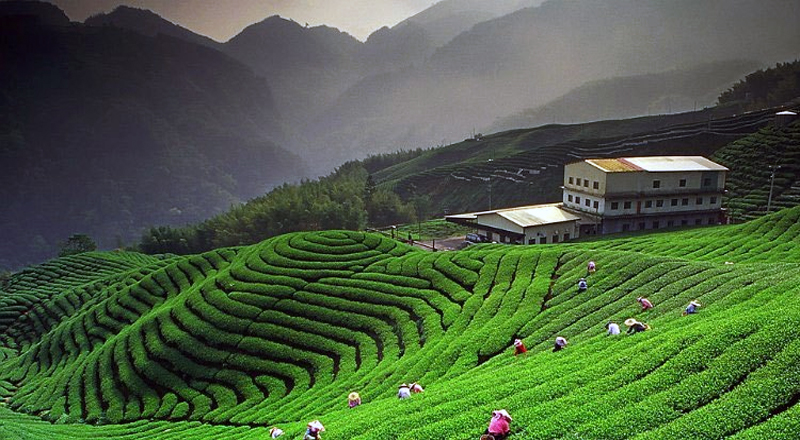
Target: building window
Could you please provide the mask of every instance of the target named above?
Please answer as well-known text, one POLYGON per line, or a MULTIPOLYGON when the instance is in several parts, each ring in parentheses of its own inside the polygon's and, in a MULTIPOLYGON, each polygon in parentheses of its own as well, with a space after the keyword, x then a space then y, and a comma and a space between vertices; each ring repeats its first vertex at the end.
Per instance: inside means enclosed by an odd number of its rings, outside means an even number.
POLYGON ((597 210, 598 208, 599 210, 599 203, 598 201, 594 201, 593 204, 593 208, 597 210))
POLYGON ((663 207, 664 203, 664 200, 657 200, 656 203, 656 207, 661 208, 659 207, 663 207))
POLYGON ((565 233, 564 236, 564 241, 568 241, 570 239, 570 235, 569 233, 565 233))
POLYGON ((702 225, 702 219, 699 218, 695 220, 695 225, 702 225))
POLYGON ((591 200, 587 198, 585 200, 585 206, 590 207, 591 205, 591 200))
POLYGON ((710 178, 704 178, 703 181, 703 186, 706 187, 711 186, 712 182, 712 179, 710 178))
POLYGON ((687 198, 683 198, 681 201, 682 206, 688 206, 689 204, 689 199, 687 198))
POLYGON ((535 244, 536 242, 535 238, 529 238, 528 241, 529 246, 531 244, 535 244))
POLYGON ((717 203, 717 197, 713 196, 710 199, 710 204, 712 204, 712 205, 717 203))
POLYGON ((681 220, 681 226, 685 226, 688 225, 688 221, 684 219, 685 220, 681 220))
POLYGON ((667 227, 673 227, 674 225, 674 221, 672 220, 668 220, 667 225, 667 227))
POLYGON ((713 225, 716 224, 716 218, 714 217, 709 217, 708 219, 708 223, 709 225, 713 225))
POLYGON ((617 202, 611 202, 611 210, 618 210, 619 208, 619 203, 617 202))
POLYGON ((573 202, 573 195, 568 195, 568 200, 569 202, 573 202))
POLYGON ((660 225, 659 221, 653 221, 652 224, 652 228, 654 229, 658 229, 660 225))
POLYGON ((625 210, 626 209, 631 209, 631 202, 629 201, 625 201, 623 206, 625 210))
POLYGON ((641 230, 645 230, 646 228, 645 222, 640 222, 638 225, 638 229, 641 230))
POLYGON ((702 205, 703 203, 703 199, 702 197, 698 197, 696 200, 696 204, 698 205, 702 205))
POLYGON ((629 231, 630 229, 630 224, 623 224, 622 227, 622 231, 625 232, 629 231))
POLYGON ((583 179, 583 186, 588 188, 589 187, 589 183, 588 179, 583 179))
POLYGON ((547 244, 547 237, 543 237, 545 236, 539 238, 539 244, 547 244))
POLYGON ((660 188, 660 180, 654 180, 653 183, 653 188, 658 189, 656 188, 660 188))
POLYGON ((652 204, 653 205, 651 200, 647 200, 645 203, 645 208, 652 208, 652 204))
POLYGON ((599 182, 597 181, 593 181, 593 189, 598 190, 599 188, 599 182))
POLYGON ((575 197, 575 202, 576 204, 580 204, 581 200, 582 199, 578 196, 575 197))
POLYGON ((671 199, 671 206, 677 206, 678 204, 678 199, 671 199))
POLYGON ((554 235, 552 238, 552 243, 554 243, 554 244, 559 242, 559 238, 558 235, 554 235))
POLYGON ((574 179, 573 177, 569 177, 568 180, 569 184, 574 184, 574 179))
POLYGON ((680 187, 686 187, 687 181, 686 179, 680 179, 679 184, 680 187))

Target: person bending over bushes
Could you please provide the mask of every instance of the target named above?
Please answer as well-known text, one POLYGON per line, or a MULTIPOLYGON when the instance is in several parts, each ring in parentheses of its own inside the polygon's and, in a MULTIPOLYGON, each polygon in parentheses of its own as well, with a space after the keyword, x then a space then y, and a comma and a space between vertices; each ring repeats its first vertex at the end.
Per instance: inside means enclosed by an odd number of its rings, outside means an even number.
POLYGON ((528 351, 527 350, 523 342, 519 339, 515 339, 513 342, 514 350, 514 356, 516 356, 520 354, 524 354, 528 351))
POLYGON ((630 318, 625 321, 625 325, 628 327, 627 334, 633 333, 637 333, 645 331, 650 329, 649 325, 638 321, 633 318, 630 318))
POLYGON ((303 440, 321 440, 321 432, 326 430, 319 420, 315 420, 307 424, 307 429, 303 438, 303 440))
POLYGON ((567 347, 568 341, 563 337, 559 336, 555 338, 555 340, 554 347, 552 351, 555 352, 559 351, 567 347))
POLYGON ((482 440, 505 440, 510 434, 510 423, 512 419, 508 412, 503 409, 492 412, 492 418, 487 429, 481 439, 482 440))

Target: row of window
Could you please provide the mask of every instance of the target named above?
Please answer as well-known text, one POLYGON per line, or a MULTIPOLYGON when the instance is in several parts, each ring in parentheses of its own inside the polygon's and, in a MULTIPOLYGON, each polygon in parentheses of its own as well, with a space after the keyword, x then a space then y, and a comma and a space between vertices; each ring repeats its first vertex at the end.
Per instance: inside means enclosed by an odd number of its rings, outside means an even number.
MULTIPOLYGON (((676 226, 676 220, 668 220, 664 226, 658 219, 651 222, 651 229, 658 229, 664 227, 668 228, 676 226)), ((708 225, 713 225, 718 223, 718 219, 715 217, 709 217, 706 219, 708 225)), ((631 231, 632 224, 626 223, 622 225, 622 232, 631 231)), ((638 230, 645 230, 647 225, 646 221, 637 223, 638 230)), ((703 224, 703 218, 696 218, 693 223, 694 225, 699 226, 703 224)), ((679 222, 680 226, 688 226, 691 221, 684 219, 679 222)))
MULTIPOLYGON (((593 201, 587 197, 587 198, 584 199, 584 203, 586 207, 592 207, 597 210, 598 208, 599 210, 599 202, 597 201, 593 201)), ((574 198, 572 194, 568 195, 568 200, 569 202, 573 202, 579 205, 581 204, 581 197, 579 196, 574 196, 574 198)))
MULTIPOLYGON (((568 183, 571 185, 576 185, 581 186, 581 185, 587 188, 589 187, 589 180, 587 179, 576 178, 572 177, 568 177, 568 183)), ((599 188, 599 182, 597 181, 592 181, 592 188, 596 190, 600 189, 599 188)))
MULTIPOLYGON (((577 177, 568 177, 568 184, 573 185, 582 186, 586 188, 589 188, 590 181, 588 179, 584 179, 577 177)), ((710 187, 712 184, 712 178, 703 178, 702 187, 710 187)), ((661 188, 661 180, 652 180, 652 186, 655 190, 661 188)), ((687 179, 679 179, 679 187, 687 187, 687 179)), ((599 181, 592 181, 591 183, 593 189, 598 190, 599 188, 599 181)))
MULTIPOLYGON (((662 199, 656 200, 646 200, 644 204, 645 209, 651 208, 655 205, 656 208, 660 208, 664 206, 666 200, 662 199)), ((688 206, 690 201, 689 197, 680 199, 674 198, 670 200, 670 206, 681 206, 688 206)), ((619 208, 620 202, 610 202, 610 210, 618 210, 619 208)), ((632 201, 623 201, 623 209, 631 209, 632 205, 632 201)), ((695 205, 703 205, 705 200, 702 196, 695 199, 695 205)), ((709 199, 709 204, 714 206, 717 202, 717 197, 712 195, 709 199)))
MULTIPOLYGON (((528 244, 547 244, 548 240, 546 236, 541 236, 539 237, 532 237, 528 239, 528 244)), ((559 243, 559 235, 552 235, 552 244, 559 243)), ((567 241, 571 238, 569 233, 565 233, 563 237, 563 241, 567 241)))
MULTIPOLYGON (((702 187, 710 187, 712 184, 712 179, 710 178, 703 178, 702 185, 702 187)), ((652 185, 653 189, 657 189, 661 187, 661 181, 659 180, 653 180, 652 185)), ((687 179, 680 179, 679 182, 679 187, 687 187, 687 179)))

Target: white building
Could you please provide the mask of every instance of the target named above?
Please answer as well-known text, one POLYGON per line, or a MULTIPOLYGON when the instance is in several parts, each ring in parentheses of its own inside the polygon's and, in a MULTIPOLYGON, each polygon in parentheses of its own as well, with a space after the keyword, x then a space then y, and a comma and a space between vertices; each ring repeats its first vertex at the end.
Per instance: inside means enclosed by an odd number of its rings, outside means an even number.
POLYGON ((603 159, 590 159, 565 165, 563 200, 563 207, 582 216, 580 234, 609 233, 680 226, 718 224, 724 220, 721 206, 727 168, 700 156, 659 156, 603 159))
POLYGON ((544 204, 470 213, 447 216, 445 220, 456 223, 475 227, 484 240, 502 243, 535 244, 557 243, 568 240, 577 236, 579 216, 562 209, 560 203, 544 204))
POLYGON ((700 156, 658 156, 582 160, 565 166, 562 202, 486 211, 446 216, 446 220, 465 225, 474 226, 479 234, 489 241, 534 244, 556 243, 587 235, 695 225, 709 225, 724 222, 724 213, 721 205, 727 168, 700 156))

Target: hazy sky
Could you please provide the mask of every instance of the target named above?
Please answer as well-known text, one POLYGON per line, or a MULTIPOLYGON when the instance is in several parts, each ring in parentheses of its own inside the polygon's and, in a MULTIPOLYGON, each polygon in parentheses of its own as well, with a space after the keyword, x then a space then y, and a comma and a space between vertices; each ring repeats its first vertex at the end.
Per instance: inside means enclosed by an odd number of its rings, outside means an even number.
POLYGON ((63 9, 73 21, 81 21, 93 14, 110 11, 120 4, 151 10, 171 21, 219 41, 226 41, 248 25, 277 14, 303 24, 317 25, 324 24, 335 27, 363 40, 372 32, 385 25, 391 26, 432 5, 437 0, 47 0, 63 9))

